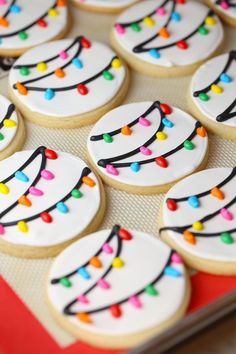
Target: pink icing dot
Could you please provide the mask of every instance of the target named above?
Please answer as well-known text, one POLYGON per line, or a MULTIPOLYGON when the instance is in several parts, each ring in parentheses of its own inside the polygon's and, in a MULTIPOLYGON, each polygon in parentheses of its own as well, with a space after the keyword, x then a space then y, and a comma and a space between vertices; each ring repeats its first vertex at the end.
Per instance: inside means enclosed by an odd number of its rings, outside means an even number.
POLYGON ((166 8, 161 7, 156 10, 156 14, 160 16, 164 16, 166 12, 165 9, 166 8))
POLYGON ((79 295, 77 298, 78 302, 82 303, 83 304, 88 304, 89 302, 86 296, 84 295, 79 295))
POLYGON ((173 253, 171 257, 171 262, 181 264, 182 263, 182 259, 181 258, 177 253, 173 253))
POLYGON ((112 254, 113 253, 113 249, 111 247, 108 243, 105 243, 102 247, 103 252, 104 252, 108 254, 112 254))
POLYGON ((68 54, 64 51, 62 51, 59 53, 59 57, 63 60, 67 59, 68 58, 68 54))
POLYGON ((3 235, 5 232, 5 230, 2 224, 0 224, 0 235, 3 235))
POLYGON ((97 283, 98 286, 103 289, 109 289, 110 287, 109 283, 105 280, 103 279, 99 279, 97 283))
POLYGON ((0 6, 2 6, 6 4, 6 0, 0 0, 0 6))
POLYGON ((220 4, 221 8, 225 10, 229 9, 229 6, 227 2, 226 1, 222 1, 220 4))
POLYGON ((220 211, 221 216, 225 219, 229 221, 233 220, 233 215, 230 211, 225 208, 222 208, 220 211))
POLYGON ((141 148, 140 146, 140 151, 142 154, 147 156, 152 154, 151 150, 144 146, 142 146, 141 148))
POLYGON ((115 27, 116 32, 121 35, 125 33, 125 29, 119 24, 116 24, 115 27))
POLYGON ((114 166, 110 165, 106 165, 106 171, 110 174, 114 175, 115 176, 119 175, 119 172, 118 171, 114 166))
POLYGON ((42 196, 44 194, 43 191, 42 191, 39 189, 34 187, 30 187, 29 189, 29 193, 35 196, 42 196))
POLYGON ((141 124, 141 125, 146 127, 151 125, 150 121, 145 118, 141 117, 139 119, 139 124, 141 124))
POLYGON ((137 308, 141 308, 142 306, 142 305, 138 297, 134 295, 130 297, 129 300, 130 304, 134 307, 137 308))
POLYGON ((51 180, 55 177, 53 173, 45 169, 41 171, 41 177, 47 180, 51 180))

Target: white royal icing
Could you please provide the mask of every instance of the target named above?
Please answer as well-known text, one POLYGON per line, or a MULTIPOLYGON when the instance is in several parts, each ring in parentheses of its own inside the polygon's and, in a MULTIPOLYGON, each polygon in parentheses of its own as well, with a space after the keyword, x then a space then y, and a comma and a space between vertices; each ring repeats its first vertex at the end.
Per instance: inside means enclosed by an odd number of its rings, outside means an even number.
POLYGON ((60 118, 86 113, 98 108, 107 103, 114 97, 121 88, 125 78, 125 69, 121 66, 118 68, 111 67, 109 71, 113 76, 113 80, 107 80, 103 78, 102 71, 109 66, 116 55, 110 48, 103 44, 98 42, 91 42, 91 48, 83 48, 79 39, 67 39, 48 43, 32 49, 18 59, 10 72, 9 78, 11 87, 18 81, 22 83, 29 80, 37 78, 52 72, 52 75, 25 85, 29 88, 26 96, 21 95, 16 89, 12 89, 14 93, 29 110, 48 116, 52 116, 60 118), (44 72, 39 72, 36 67, 30 69, 29 75, 22 76, 16 66, 21 66, 43 62, 55 56, 57 58, 47 63, 47 68, 44 72), (45 99, 45 90, 66 87, 74 86, 73 89, 59 91, 55 91, 54 97, 49 100, 45 99), (85 95, 81 95, 77 89, 77 85, 95 76, 93 80, 85 84, 89 92, 85 95), (66 75, 62 78, 58 78, 54 73, 55 70, 64 66, 67 65, 63 70, 66 75), (65 60, 60 58, 59 54, 69 47, 74 42, 76 43, 66 52, 68 56, 65 60), (83 67, 79 70, 72 62, 74 57, 79 60, 83 67), (31 91, 30 87, 34 87, 43 88, 43 91, 31 91), (100 77, 96 77, 97 73, 101 73, 100 77), (79 56, 76 54, 80 50, 79 56))
MULTIPOLYGON (((149 235, 142 232, 131 230, 132 239, 128 241, 122 241, 122 247, 119 257, 125 264, 120 268, 113 268, 104 278, 110 285, 110 289, 103 289, 96 285, 86 296, 89 302, 85 304, 77 302, 71 307, 71 311, 88 313, 89 311, 116 304, 123 299, 129 298, 145 288, 164 270, 171 256, 171 249, 160 241, 149 235)), ((169 266, 173 269, 178 271, 179 276, 169 276, 165 274, 153 285, 159 295, 151 296, 144 292, 138 296, 142 307, 136 309, 128 300, 119 305, 122 313, 118 319, 113 317, 108 309, 90 314, 92 323, 88 324, 81 321, 75 316, 66 316, 66 319, 76 326, 79 332, 80 328, 96 334, 118 336, 133 334, 160 325, 165 321, 171 318, 179 309, 183 302, 186 295, 186 281, 184 276, 184 267, 180 259, 179 263, 170 262, 169 266)), ((102 251, 98 256, 103 265, 99 269, 89 265, 85 267, 92 278, 86 280, 77 273, 70 277, 72 286, 68 288, 64 287, 60 284, 52 284, 51 279, 58 278, 79 268, 93 256, 102 246, 112 230, 102 230, 86 237, 68 247, 56 258, 50 271, 47 291, 50 302, 57 311, 62 314, 64 307, 69 303, 84 293, 103 276, 104 272, 110 267, 118 249, 118 237, 114 237, 109 243, 113 250, 113 254, 108 254, 102 251)))
POLYGON ((192 79, 191 86, 191 96, 194 103, 203 115, 217 123, 216 117, 225 111, 229 106, 235 102, 234 106, 229 113, 235 113, 231 118, 221 122, 221 124, 232 127, 236 127, 236 51, 234 57, 229 67, 224 74, 226 74, 231 78, 231 82, 223 82, 220 78, 229 59, 229 53, 218 56, 210 60, 206 63, 201 66, 194 75, 192 79), (223 92, 219 94, 212 92, 210 86, 207 94, 209 97, 209 101, 203 101, 198 97, 194 97, 193 94, 196 91, 200 91, 205 88, 211 85, 218 77, 220 81, 216 84, 223 89, 223 92))
POLYGON ((220 11, 223 14, 228 16, 236 20, 236 1, 234 0, 210 0, 215 6, 219 12, 220 11))
POLYGON ((18 126, 18 120, 17 115, 15 111, 14 105, 6 98, 5 97, 0 95, 0 151, 3 151, 9 145, 10 145, 14 138, 16 134, 18 126), (8 110, 9 108, 9 115, 7 115, 8 110))
POLYGON ((202 35, 198 33, 198 28, 202 25, 209 12, 208 8, 196 1, 187 1, 183 4, 175 4, 175 0, 152 0, 142 2, 133 6, 121 14, 117 20, 113 32, 116 41, 126 52, 145 62, 154 64, 165 67, 180 66, 194 64, 206 58, 214 52, 221 42, 223 38, 223 28, 217 16, 213 15, 215 21, 215 25, 204 25, 210 32, 206 35, 202 35), (127 23, 136 23, 140 20, 139 24, 141 31, 137 32, 128 27, 124 27, 125 33, 120 33, 116 30, 117 24, 121 25, 127 23), (133 49, 137 46, 153 37, 154 35, 154 39, 144 45, 145 52, 134 53, 133 49), (166 27, 170 35, 169 39, 160 36, 156 36, 161 28, 166 27), (177 47, 176 43, 185 38, 188 48, 184 50, 177 47), (154 22, 153 26, 144 23, 143 19, 152 13, 150 17, 154 22), (148 51, 153 48, 158 49, 159 58, 154 58, 148 51), (180 21, 169 19, 173 11, 173 6, 175 6, 174 13, 180 16, 180 21), (164 15, 158 15, 156 11, 159 7, 164 8, 164 15), (171 45, 170 47, 162 49, 159 47, 171 45), (196 31, 197 32, 188 38, 187 37, 196 31))
POLYGON ((42 0, 38 1, 18 0, 14 2, 11 0, 6 0, 6 4, 0 4, 0 17, 4 17, 8 22, 8 27, 2 26, 0 24, 0 48, 12 50, 22 48, 22 49, 38 45, 42 43, 50 40, 57 36, 67 25, 67 6, 57 6, 57 0, 42 0), (42 18, 47 23, 46 27, 38 26, 37 21, 42 18), (19 32, 24 32, 28 35, 26 39, 21 39, 19 36, 19 32), (54 8, 56 12, 56 16, 50 16, 50 9, 54 8), (20 11, 14 10, 16 7, 20 9, 20 11), (4 15, 8 12, 7 16, 4 15))
POLYGON ((88 6, 94 7, 93 6, 102 8, 121 9, 124 7, 129 6, 134 3, 138 1, 139 0, 104 0, 76 0, 78 3, 85 4, 88 6))
MULTIPOLYGON (((78 181, 83 170, 86 166, 84 162, 78 158, 68 153, 58 152, 58 156, 57 160, 47 159, 45 169, 53 173, 55 177, 50 180, 45 179, 41 177, 35 187, 44 193, 40 196, 30 194, 26 195, 32 204, 30 208, 19 203, 5 215, 1 217, 1 239, 13 244, 40 247, 44 247, 56 245, 66 241, 80 234, 90 223, 97 213, 100 206, 100 192, 98 180, 92 172, 88 175, 95 181, 96 185, 93 188, 83 183, 79 189, 82 193, 82 197, 78 199, 71 196, 64 202, 68 209, 68 213, 62 213, 56 208, 48 212, 52 218, 52 223, 45 223, 40 216, 30 221, 26 219, 41 213, 62 200, 67 194, 71 192, 78 181), (5 224, 14 221, 25 221, 28 228, 28 232, 21 232, 17 225, 9 226, 5 226, 5 224), (2 233, 2 224, 4 228, 4 233, 2 233)), ((28 191, 33 182, 40 170, 40 166, 42 161, 42 155, 38 155, 22 172, 28 176, 29 182, 24 182, 14 177, 14 174, 28 159, 32 155, 33 151, 21 151, 0 162, 0 180, 1 182, 13 173, 13 178, 4 183, 10 189, 8 194, 0 194, 1 205, 0 210, 1 215, 9 206, 18 201, 18 199, 28 191)))
MULTIPOLYGON (((210 191, 229 176, 233 170, 232 168, 215 168, 202 171, 194 174, 179 182, 167 193, 163 206, 163 221, 164 227, 191 225, 195 222, 200 220, 206 216, 219 211, 235 198, 235 194, 236 176, 219 189, 224 193, 224 199, 221 200, 209 194, 198 199, 200 204, 198 208, 191 207, 188 201, 177 202, 177 210, 173 211, 169 210, 166 203, 168 199, 189 197, 190 196, 195 196, 200 193, 210 191)), ((233 220, 227 220, 219 213, 209 220, 203 223, 203 230, 199 231, 195 230, 191 227, 187 229, 191 232, 195 232, 207 234, 216 233, 215 237, 204 236, 202 237, 196 236, 196 244, 192 245, 184 240, 182 233, 178 233, 171 230, 167 231, 172 240, 184 251, 191 255, 207 260, 226 262, 236 262, 236 204, 235 201, 228 209, 233 215, 233 220), (233 244, 225 244, 220 238, 220 234, 224 232, 235 229, 235 231, 230 233, 233 239, 233 244)))
POLYGON ((163 116, 173 123, 172 129, 164 126, 163 131, 167 136, 167 140, 158 140, 155 136, 157 130, 162 121, 160 112, 157 107, 149 114, 145 117, 152 123, 148 126, 144 126, 138 123, 131 127, 132 135, 124 135, 121 133, 114 135, 112 143, 106 143, 103 139, 96 141, 92 141, 90 137, 111 132, 129 124, 143 115, 153 104, 153 102, 140 102, 121 106, 109 112, 99 120, 90 133, 87 145, 90 156, 99 169, 101 173, 121 183, 134 186, 156 186, 172 182, 194 171, 202 162, 206 154, 208 146, 208 137, 202 137, 197 134, 193 137, 192 142, 195 146, 194 150, 189 150, 182 148, 178 151, 166 157, 168 164, 168 168, 163 168, 159 166, 154 162, 144 164, 140 164, 140 170, 134 173, 130 166, 131 163, 143 161, 162 156, 174 149, 179 145, 183 146, 184 141, 194 132, 197 122, 188 114, 177 108, 172 107, 172 113, 163 116), (137 148, 137 153, 133 153, 131 157, 122 158, 118 161, 108 162, 105 164, 128 163, 128 167, 117 167, 118 175, 111 174, 104 168, 97 164, 100 159, 107 159, 131 152, 137 148), (139 152, 139 148, 147 143, 152 136, 154 140, 148 147, 151 151, 151 155, 145 155, 139 152))

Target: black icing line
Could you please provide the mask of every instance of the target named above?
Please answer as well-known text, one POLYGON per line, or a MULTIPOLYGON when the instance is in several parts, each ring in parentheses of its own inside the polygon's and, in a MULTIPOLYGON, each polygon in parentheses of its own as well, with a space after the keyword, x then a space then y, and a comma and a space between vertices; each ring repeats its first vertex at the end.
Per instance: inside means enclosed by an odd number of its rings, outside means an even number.
MULTIPOLYGON (((158 156, 159 158, 160 156, 160 155, 150 159, 140 161, 136 161, 130 162, 113 164, 111 165, 117 168, 128 167, 134 162, 136 162, 142 165, 154 162, 158 156)), ((162 157, 166 158, 167 157, 177 152, 183 148, 183 142, 180 144, 175 148, 166 153, 161 155, 162 157)), ((117 161, 117 158, 110 158, 112 159, 103 159, 98 161, 97 164, 102 167, 105 168, 107 164, 109 164, 114 161, 114 159, 117 161)), ((200 122, 197 121, 195 124, 194 130, 192 132, 184 141, 187 140, 191 140, 195 137, 196 133, 196 129, 201 126, 200 122)), ((119 156, 119 160, 126 158, 129 153, 122 155, 119 156)), ((150 144, 146 145, 150 140, 145 144, 142 146, 147 146, 150 144)), ((140 152, 140 148, 138 148, 137 151, 140 152)))
MULTIPOLYGON (((155 101, 146 111, 137 118, 130 123, 126 125, 131 128, 139 122, 139 118, 142 117, 146 118, 154 109, 159 107, 160 103, 159 101, 155 101)), ((99 135, 94 135, 90 137, 91 142, 92 141, 96 141, 103 140, 103 134, 109 134, 110 136, 114 136, 121 133, 121 131, 122 127, 113 131, 104 133, 99 135)))
MULTIPOLYGON (((111 60, 109 64, 99 72, 93 76, 85 80, 74 85, 69 86, 65 87, 59 87, 53 88, 51 87, 49 88, 55 92, 57 92, 68 91, 77 88, 78 85, 81 84, 85 85, 95 80, 101 76, 102 76, 103 72, 110 69, 113 60, 119 58, 116 56, 114 56, 111 60)), ((32 91, 43 92, 50 87, 43 88, 39 87, 31 87, 25 86, 28 91, 32 91)), ((16 89, 16 84, 15 85, 14 83, 13 88, 16 89)))
MULTIPOLYGON (((212 188, 216 187, 220 189, 222 187, 226 184, 232 179, 236 176, 236 167, 234 167, 231 172, 229 176, 227 177, 221 182, 217 185, 215 187, 215 185, 210 189, 204 192, 198 194, 194 194, 197 198, 201 198, 206 196, 210 194, 212 189, 212 188)), ((190 196, 186 196, 188 197, 176 198, 168 198, 172 200, 173 200, 178 203, 181 202, 187 201, 190 196)))
POLYGON ((0 130, 3 126, 3 123, 5 119, 10 118, 15 110, 15 106, 14 104, 10 104, 8 107, 7 111, 4 117, 0 123, 0 130))
POLYGON ((7 17, 10 12, 11 5, 12 6, 15 4, 16 0, 12 0, 9 4, 7 9, 5 13, 0 17, 4 18, 8 18, 7 17))
POLYGON ((18 35, 19 32, 22 32, 27 30, 34 26, 37 22, 38 20, 43 19, 48 16, 48 11, 49 9, 53 9, 57 7, 57 1, 55 1, 54 5, 52 7, 48 8, 48 9, 43 15, 39 17, 28 25, 14 32, 6 34, 2 34, 1 33, 0 38, 6 38, 11 37, 17 35, 18 35))
POLYGON ((216 117, 216 121, 219 122, 223 122, 228 120, 236 116, 236 112, 231 112, 236 106, 236 97, 235 99, 227 109, 216 117))

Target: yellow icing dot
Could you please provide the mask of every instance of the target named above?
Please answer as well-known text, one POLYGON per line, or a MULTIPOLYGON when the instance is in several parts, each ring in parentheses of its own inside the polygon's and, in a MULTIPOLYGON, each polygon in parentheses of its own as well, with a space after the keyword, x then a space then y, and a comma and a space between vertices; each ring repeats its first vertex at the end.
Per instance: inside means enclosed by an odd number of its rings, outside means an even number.
POLYGON ((17 124, 16 122, 10 119, 5 119, 3 122, 4 127, 9 128, 15 127, 17 124))
POLYGON ((216 21, 213 17, 209 16, 207 18, 206 16, 205 23, 206 25, 213 26, 216 24, 216 21))
POLYGON ((163 140, 167 139, 167 135, 163 132, 157 132, 156 134, 156 138, 159 140, 163 140))
POLYGON ((49 9, 48 12, 48 16, 53 17, 57 16, 58 14, 57 10, 53 8, 51 9, 49 9))
POLYGON ((153 26, 154 26, 155 22, 151 19, 153 18, 147 17, 146 16, 143 20, 143 21, 146 25, 150 27, 153 26))
POLYGON ((0 193, 3 194, 8 194, 9 192, 9 188, 7 187, 8 186, 3 183, 0 183, 0 193))
POLYGON ((17 224, 18 229, 20 232, 24 232, 24 233, 28 232, 28 228, 26 223, 23 221, 19 221, 17 224))
POLYGON ((42 72, 46 70, 47 70, 47 66, 46 63, 42 62, 38 63, 36 67, 38 71, 42 72))
POLYGON ((212 84, 211 86, 211 90, 213 93, 220 94, 223 92, 223 89, 219 86, 215 84, 212 84))
POLYGON ((115 268, 120 268, 124 266, 124 262, 118 257, 115 257, 112 262, 112 266, 115 268))
POLYGON ((197 221, 192 224, 192 228, 197 231, 199 231, 203 230, 203 224, 199 221, 197 221))
POLYGON ((116 58, 112 60, 112 64, 111 64, 113 68, 117 68, 121 67, 122 64, 121 63, 120 59, 116 58))

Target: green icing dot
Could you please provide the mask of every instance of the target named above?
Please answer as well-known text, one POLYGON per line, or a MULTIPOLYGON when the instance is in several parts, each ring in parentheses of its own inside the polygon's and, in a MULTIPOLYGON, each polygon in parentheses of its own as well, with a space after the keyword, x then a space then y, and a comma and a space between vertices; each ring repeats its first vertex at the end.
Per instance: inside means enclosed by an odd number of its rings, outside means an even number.
POLYGON ((4 140, 4 136, 0 131, 0 141, 4 140))
POLYGON ((111 143, 113 140, 111 136, 107 133, 103 134, 103 140, 107 143, 111 143))
POLYGON ((60 279, 59 283, 65 287, 71 287, 72 284, 71 283, 69 279, 65 277, 64 277, 60 279))
POLYGON ((234 240, 230 234, 231 233, 226 232, 222 232, 224 233, 221 233, 220 238, 222 242, 226 244, 230 244, 234 243, 234 240))
POLYGON ((194 149, 194 145, 191 141, 187 140, 184 142, 184 148, 188 150, 193 150, 194 149))
POLYGON ((27 76, 29 73, 29 69, 26 67, 21 67, 20 70, 20 74, 24 76, 27 76))
POLYGON ((199 26, 198 32, 202 35, 207 35, 209 32, 209 30, 203 26, 201 26, 200 28, 199 26))
POLYGON ((130 26, 133 31, 136 32, 140 32, 141 30, 140 26, 136 23, 132 23, 134 24, 130 24, 132 25, 130 26))
POLYGON ((109 80, 113 80, 113 75, 108 71, 103 71, 103 75, 104 79, 109 80))
POLYGON ((27 33, 23 31, 21 32, 19 32, 18 35, 21 40, 26 40, 28 37, 27 33))
POLYGON ((78 199, 82 197, 82 193, 79 191, 81 190, 75 189, 74 190, 73 189, 71 193, 72 197, 73 197, 78 199))
POLYGON ((158 294, 157 290, 152 286, 154 285, 148 285, 145 289, 145 291, 148 295, 153 296, 159 295, 158 294))
POLYGON ((205 93, 203 92, 198 95, 198 96, 200 100, 204 101, 208 101, 209 100, 209 96, 205 93))

